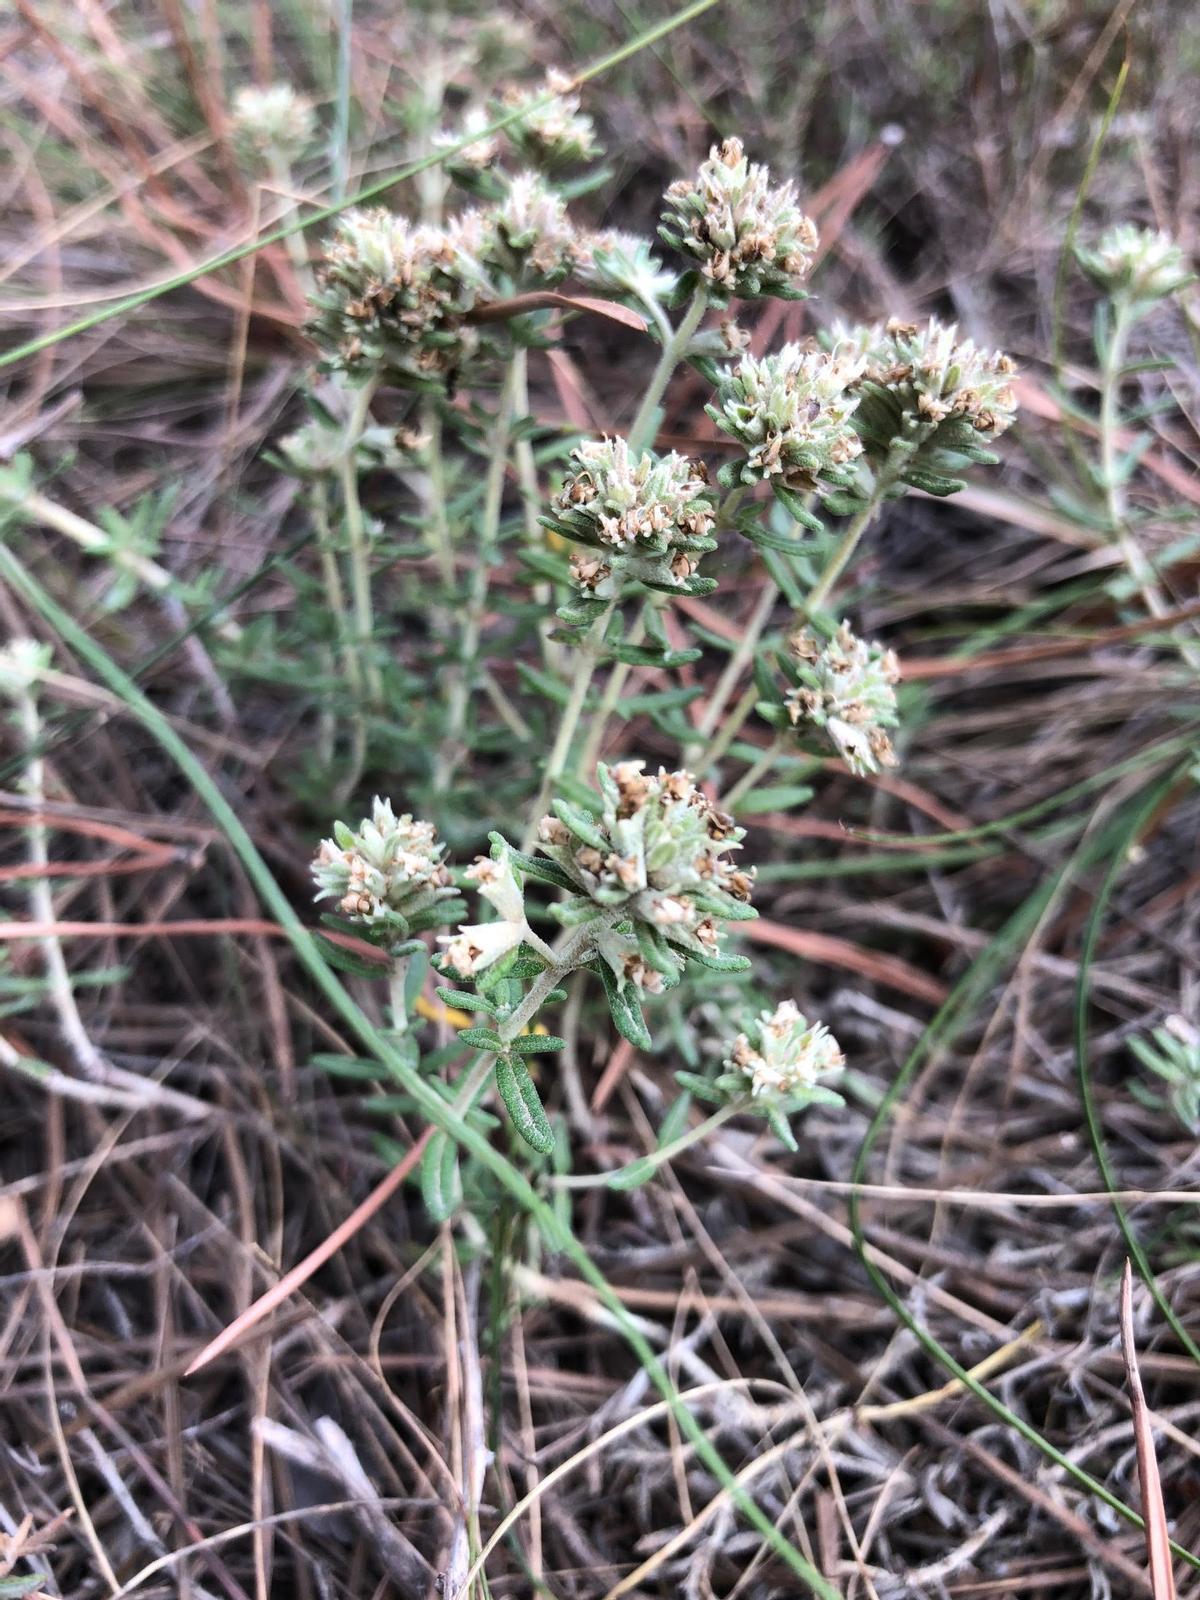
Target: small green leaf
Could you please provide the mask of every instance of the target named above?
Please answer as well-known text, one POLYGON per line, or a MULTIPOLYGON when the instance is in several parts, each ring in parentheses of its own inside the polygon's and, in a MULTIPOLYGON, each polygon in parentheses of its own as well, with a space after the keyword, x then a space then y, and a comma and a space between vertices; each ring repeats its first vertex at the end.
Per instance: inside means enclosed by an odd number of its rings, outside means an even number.
POLYGON ((419 1170, 419 1180, 422 1198, 431 1221, 437 1224, 447 1221, 455 1209, 461 1197, 457 1144, 448 1134, 438 1131, 433 1134, 422 1157, 419 1170))
POLYGON ((439 986, 436 990, 437 995, 446 1005, 469 1012, 482 1012, 492 1015, 496 1015, 496 1008, 488 998, 472 992, 466 992, 448 987, 439 986))
POLYGON ((647 1051, 652 1048, 652 1040, 645 1023, 633 985, 626 985, 623 992, 607 961, 600 961, 599 966, 613 1020, 618 1032, 634 1046, 647 1051))
POLYGON ((522 1036, 512 1042, 509 1048, 514 1053, 522 1057, 546 1053, 555 1053, 565 1049, 566 1040, 556 1036, 531 1034, 522 1036))
POLYGON ((498 1090, 518 1132, 529 1145, 541 1154, 550 1154, 554 1148, 554 1135, 537 1090, 524 1063, 519 1057, 505 1055, 498 1058, 496 1065, 496 1078, 498 1090))
POLYGON ((595 824, 590 814, 565 799, 558 799, 553 802, 554 812, 563 823, 581 842, 605 853, 609 852, 610 844, 604 834, 595 824))
POLYGON ((678 1071, 674 1074, 676 1082, 689 1093, 707 1104, 721 1105, 725 1103, 726 1096, 708 1079, 694 1073, 683 1071, 678 1071))
POLYGON ((754 789, 738 801, 738 813, 751 815, 767 812, 786 811, 806 804, 812 797, 814 791, 809 785, 777 785, 754 789))
POLYGON ((458 1036, 461 1043, 476 1049, 492 1051, 498 1053, 504 1049, 504 1042, 495 1031, 482 1027, 472 1027, 461 1030, 458 1036))
POLYGON ((372 961, 335 943, 317 931, 316 938, 321 948, 321 953, 328 964, 338 970, 354 976, 378 979, 386 975, 388 968, 387 961, 372 961))

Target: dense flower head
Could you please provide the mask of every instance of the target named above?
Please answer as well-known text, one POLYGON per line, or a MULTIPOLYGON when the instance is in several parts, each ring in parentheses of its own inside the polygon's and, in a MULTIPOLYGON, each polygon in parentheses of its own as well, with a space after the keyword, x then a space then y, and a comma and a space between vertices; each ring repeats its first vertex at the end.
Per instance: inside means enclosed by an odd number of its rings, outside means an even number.
POLYGON ((640 759, 596 769, 604 801, 598 817, 562 802, 539 825, 539 846, 573 882, 575 894, 560 911, 564 921, 578 921, 608 912, 619 912, 610 936, 597 938, 597 948, 619 978, 655 992, 677 976, 686 955, 716 955, 719 946, 721 921, 750 918, 754 872, 738 866, 733 856, 745 835, 730 816, 713 806, 686 771, 646 773, 640 759), (632 936, 622 927, 625 921, 633 926, 632 936))
POLYGON ((791 182, 772 188, 768 168, 747 161, 741 141, 733 137, 714 147, 694 179, 676 181, 667 189, 660 233, 666 242, 699 263, 698 273, 715 301, 723 303, 732 297, 749 298, 771 295, 796 298, 809 272, 818 243, 817 226, 799 208, 795 189, 791 182))
POLYGON ((584 281, 614 293, 631 295, 644 303, 662 301, 673 294, 677 284, 677 274, 668 270, 654 253, 650 241, 640 236, 612 229, 579 236, 577 243, 577 274, 584 281))
POLYGON ((235 94, 232 108, 231 127, 235 142, 244 153, 269 161, 272 157, 288 161, 300 156, 314 139, 317 128, 315 113, 309 101, 284 82, 264 88, 251 85, 242 85, 235 94))
POLYGON ((825 730, 849 769, 860 776, 897 764, 887 730, 898 725, 895 688, 901 672, 895 653, 877 643, 859 640, 844 621, 831 641, 822 641, 804 630, 792 638, 793 672, 798 682, 786 698, 786 708, 793 725, 808 723, 825 730))
POLYGON ((833 354, 812 346, 790 343, 758 360, 749 354, 720 374, 714 403, 705 408, 716 424, 745 448, 746 460, 730 469, 729 477, 748 484, 767 479, 798 493, 822 492, 845 484, 862 444, 852 420, 858 401, 852 389, 863 369, 863 359, 848 352, 833 354))
POLYGON ((1126 223, 1115 225, 1104 233, 1092 248, 1077 247, 1077 255, 1084 268, 1111 294, 1127 293, 1134 299, 1149 301, 1165 298, 1192 281, 1193 277, 1183 252, 1176 242, 1167 234, 1126 223))
POLYGON ((416 225, 383 207, 346 212, 326 247, 313 300, 317 314, 307 327, 331 368, 359 378, 382 372, 394 382, 426 386, 450 376, 475 348, 476 336, 461 320, 488 286, 481 266, 460 247, 453 231, 416 225))
POLYGON ((323 840, 311 867, 318 890, 316 899, 335 898, 340 915, 373 928, 406 924, 455 892, 442 858, 445 846, 438 842, 434 826, 407 813, 397 817, 389 800, 375 797, 371 817, 362 821, 356 832, 340 821, 333 825, 334 838, 323 840))
POLYGON ((519 110, 523 115, 505 129, 507 136, 524 159, 534 165, 551 171, 593 159, 601 153, 591 118, 580 111, 580 98, 573 90, 571 78, 551 69, 543 86, 535 90, 512 88, 505 92, 503 109, 508 112, 519 110))
POLYGON ((1006 354, 979 349, 970 339, 960 339, 956 324, 946 324, 933 317, 924 326, 893 319, 882 325, 834 330, 833 356, 861 361, 859 425, 868 442, 883 446, 891 441, 885 436, 915 436, 954 449, 964 435, 1000 436, 1015 420, 1017 402, 1012 380, 1017 368, 1006 354), (887 420, 882 429, 861 424, 879 419, 880 407, 868 404, 868 393, 883 401, 887 420))
POLYGON ((601 558, 575 557, 574 577, 581 588, 605 594, 604 584, 617 570, 659 589, 684 588, 695 573, 700 555, 716 546, 711 536, 715 515, 705 467, 675 452, 660 456, 647 452, 634 456, 624 438, 585 442, 572 452, 573 467, 554 503, 552 525, 565 535, 601 551, 601 558))
POLYGON ((809 1023, 792 1000, 785 1000, 772 1011, 764 1010, 733 1040, 724 1064, 731 1073, 740 1074, 752 1097, 789 1100, 813 1090, 820 1079, 844 1068, 844 1055, 835 1038, 822 1022, 809 1023))
POLYGON ((552 286, 567 276, 575 265, 577 250, 576 233, 568 217, 563 197, 536 172, 518 173, 509 180, 506 194, 483 218, 491 234, 484 241, 485 255, 514 279, 552 286))

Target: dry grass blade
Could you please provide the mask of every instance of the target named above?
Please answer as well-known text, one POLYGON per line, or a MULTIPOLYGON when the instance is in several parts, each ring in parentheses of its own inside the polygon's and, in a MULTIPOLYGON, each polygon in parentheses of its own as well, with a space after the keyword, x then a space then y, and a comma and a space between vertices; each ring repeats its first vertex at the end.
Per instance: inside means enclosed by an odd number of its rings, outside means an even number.
POLYGON ((1176 1600, 1176 1590, 1168 1527, 1149 1411, 1145 1399, 1137 1358, 1133 1321, 1131 1262, 1126 1258, 1120 1293, 1120 1329, 1133 1421, 1150 1578, 1154 1600, 1176 1600))

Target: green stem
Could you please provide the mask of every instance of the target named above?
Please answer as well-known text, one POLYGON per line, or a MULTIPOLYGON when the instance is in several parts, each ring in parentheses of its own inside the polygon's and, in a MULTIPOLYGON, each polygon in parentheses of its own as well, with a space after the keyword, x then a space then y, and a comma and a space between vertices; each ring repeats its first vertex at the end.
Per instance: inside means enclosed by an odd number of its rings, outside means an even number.
POLYGON ((365 427, 378 381, 372 379, 356 393, 343 437, 338 469, 349 552, 351 587, 357 649, 361 664, 361 679, 369 708, 379 710, 383 704, 382 672, 375 657, 374 618, 371 588, 369 545, 359 491, 357 465, 357 449, 365 427))
POLYGON ((846 527, 805 603, 804 612, 810 616, 826 604, 839 578, 852 557, 861 539, 878 511, 889 482, 885 479, 878 482, 868 501, 846 527))
POLYGON ((572 1190, 600 1187, 623 1187, 622 1179, 645 1181, 659 1168, 668 1163, 685 1150, 699 1143, 739 1112, 746 1109, 744 1103, 734 1101, 724 1106, 681 1136, 651 1153, 613 1171, 593 1174, 560 1176, 552 1180, 552 1187, 572 1190))
MULTIPOLYGON (((632 668, 628 663, 617 661, 613 665, 599 705, 594 713, 578 764, 577 773, 586 781, 593 772, 602 748, 608 722, 614 711, 632 668)), ((644 609, 626 641, 633 645, 640 645, 646 633, 644 609)), ((645 605, 656 603, 648 598, 645 605)))
POLYGON ((473 560, 458 664, 451 681, 446 733, 438 763, 436 779, 439 786, 449 780, 464 731, 474 674, 474 664, 478 654, 492 566, 498 539, 518 366, 515 356, 508 364, 502 386, 492 432, 478 549, 473 560))
POLYGON ((528 823, 521 849, 528 850, 536 838, 537 826, 553 794, 554 785, 566 768, 572 744, 602 650, 608 626, 616 606, 615 599, 592 624, 579 652, 568 700, 559 722, 554 744, 544 770, 541 783, 528 823))
POLYGON ((782 753, 784 745, 783 738, 776 738, 723 798, 722 805, 731 811, 743 797, 772 769, 782 753))
POLYGON ((729 657, 717 683, 712 697, 697 726, 697 744, 710 739, 744 671, 753 658, 761 636, 772 614, 779 591, 774 579, 767 577, 757 604, 734 650, 729 657))
POLYGON ((684 354, 706 311, 708 302, 706 290, 702 287, 697 289, 683 318, 669 341, 663 345, 659 360, 628 434, 629 452, 635 458, 653 445, 657 430, 659 407, 671 377, 684 354))

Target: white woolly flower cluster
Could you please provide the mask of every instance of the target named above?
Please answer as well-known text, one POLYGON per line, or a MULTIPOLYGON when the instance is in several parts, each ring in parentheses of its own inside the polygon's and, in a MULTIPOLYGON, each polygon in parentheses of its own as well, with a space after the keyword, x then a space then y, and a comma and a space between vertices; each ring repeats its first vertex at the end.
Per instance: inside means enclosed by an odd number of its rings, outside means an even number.
POLYGON ((557 284, 570 273, 576 261, 576 235, 561 194, 535 172, 529 171, 512 176, 503 199, 490 211, 482 214, 482 220, 491 237, 485 236, 484 254, 516 279, 529 272, 543 285, 557 284))
POLYGON ((575 466, 555 500, 550 524, 565 536, 603 552, 600 558, 574 556, 572 565, 575 581, 582 590, 607 596, 616 570, 658 588, 683 588, 696 571, 700 555, 716 547, 711 535, 715 516, 705 467, 677 453, 632 455, 624 438, 587 442, 571 452, 575 466))
POLYGON ((1168 234, 1126 223, 1116 225, 1105 232, 1092 248, 1077 247, 1077 255, 1082 265, 1105 289, 1114 294, 1126 293, 1136 300, 1152 301, 1166 298, 1193 280, 1193 276, 1182 250, 1168 234))
POLYGON ((10 696, 26 696, 48 669, 51 661, 51 650, 49 646, 30 638, 13 638, 0 651, 0 692, 10 696))
POLYGON ((445 847, 437 841, 434 826, 407 813, 397 817, 389 800, 374 798, 371 818, 363 820, 356 832, 340 821, 333 824, 333 838, 322 841, 311 867, 318 890, 316 899, 333 898, 341 915, 372 928, 392 928, 406 933, 415 919, 433 910, 438 901, 455 894, 442 857, 445 847))
POLYGON ((843 622, 832 640, 824 642, 804 630, 790 640, 794 657, 792 670, 797 683, 786 698, 786 708, 793 725, 807 722, 825 730, 849 769, 859 776, 896 765, 896 757, 886 730, 898 725, 895 685, 901 675, 896 653, 874 642, 862 641, 843 622))
MULTIPOLYGON (((933 316, 924 326, 894 319, 880 326, 834 329, 833 355, 861 362, 860 384, 887 397, 899 414, 900 426, 936 430, 943 424, 965 424, 974 434, 1000 436, 1015 420, 1017 402, 1012 380, 1017 369, 1011 358, 1001 352, 982 350, 969 339, 959 339, 957 324, 945 324, 933 316)), ((946 428, 947 444, 954 447, 953 429, 946 428)), ((861 412, 867 412, 865 395, 860 400, 861 412)))
POLYGON ((719 949, 721 921, 752 918, 753 871, 739 868, 730 854, 739 848, 744 834, 731 817, 713 806, 686 771, 645 774, 643 761, 634 760, 596 769, 604 801, 599 817, 560 800, 539 826, 540 849, 560 867, 575 889, 575 899, 559 909, 563 921, 582 921, 604 912, 618 911, 633 927, 636 943, 617 934, 597 939, 598 950, 620 980, 657 993, 677 977, 687 956, 715 955, 719 949))
POLYGON ((631 295, 644 304, 656 304, 672 296, 677 285, 678 274, 668 270, 654 253, 650 242, 641 236, 612 230, 579 236, 577 270, 581 280, 614 293, 631 295))
POLYGON ((748 355, 720 375, 715 401, 705 409, 716 424, 746 449, 746 459, 727 474, 738 482, 750 484, 766 479, 776 481, 796 493, 824 492, 846 484, 851 466, 863 447, 852 421, 858 402, 852 390, 864 367, 864 358, 847 352, 830 353, 815 347, 790 343, 760 360, 748 355))
POLYGON ((815 1089, 820 1079, 843 1069, 845 1059, 839 1044, 822 1022, 809 1023, 792 1000, 785 1000, 772 1011, 764 1011, 735 1038, 724 1063, 731 1073, 739 1074, 754 1099, 789 1100, 815 1089))
POLYGON ((231 128, 235 142, 242 151, 268 161, 273 158, 289 161, 301 155, 313 142, 317 129, 315 113, 309 101, 285 83, 278 83, 265 88, 245 84, 237 90, 232 104, 231 128))
POLYGON ((747 161, 741 141, 732 137, 713 149, 694 179, 676 181, 667 189, 659 233, 668 244, 699 263, 698 272, 715 302, 764 296, 797 298, 811 268, 818 242, 817 226, 799 208, 795 189, 791 182, 772 188, 768 168, 747 161))

